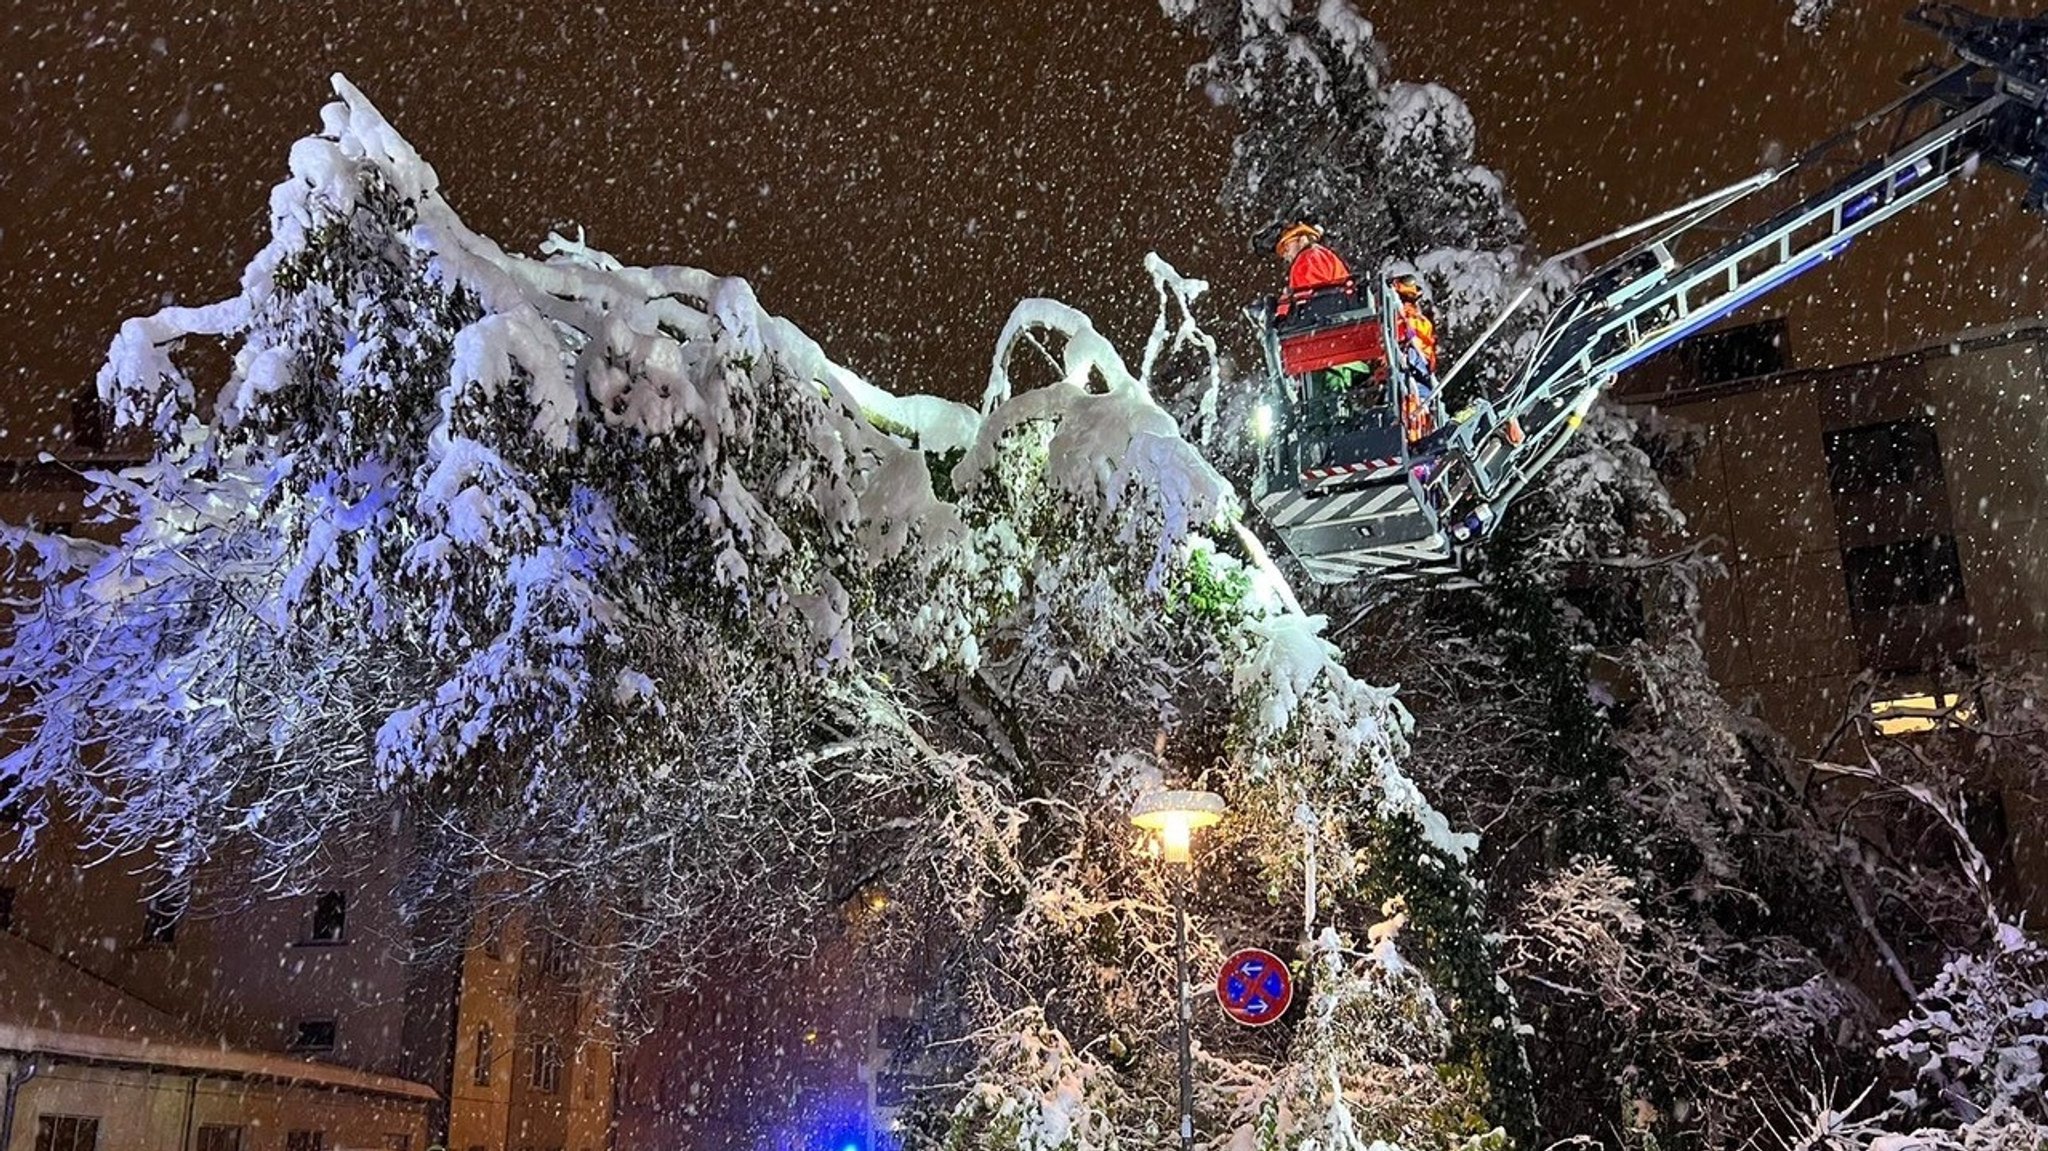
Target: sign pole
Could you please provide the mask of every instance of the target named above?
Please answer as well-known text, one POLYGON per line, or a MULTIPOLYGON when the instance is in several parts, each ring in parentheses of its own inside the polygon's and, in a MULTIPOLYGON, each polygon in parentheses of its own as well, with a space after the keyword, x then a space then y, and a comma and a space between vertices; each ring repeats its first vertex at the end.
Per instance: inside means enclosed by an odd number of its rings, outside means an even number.
POLYGON ((1193 1151, 1192 1063, 1190 1029, 1191 1002, 1189 993, 1186 920, 1183 891, 1189 877, 1182 873, 1173 885, 1176 920, 1176 962, 1179 1068, 1180 1134, 1182 1151, 1193 1151))

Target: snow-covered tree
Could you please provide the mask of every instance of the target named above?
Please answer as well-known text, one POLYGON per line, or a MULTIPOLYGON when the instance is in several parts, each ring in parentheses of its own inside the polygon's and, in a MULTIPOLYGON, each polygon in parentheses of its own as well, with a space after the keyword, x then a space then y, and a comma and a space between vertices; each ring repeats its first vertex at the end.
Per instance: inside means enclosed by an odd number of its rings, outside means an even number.
MULTIPOLYGON (((1244 223, 1248 235, 1285 218, 1309 218, 1323 225, 1360 274, 1369 274, 1396 260, 1413 263, 1433 296, 1447 367, 1524 288, 1533 289, 1539 303, 1562 284, 1559 270, 1536 262, 1526 250, 1526 226, 1497 174, 1476 162, 1477 126, 1465 102, 1442 85, 1395 80, 1386 74, 1386 54, 1369 19, 1349 0, 1160 0, 1166 14, 1205 37, 1213 51, 1190 78, 1243 123, 1221 198, 1244 223)), ((1501 352, 1461 379, 1463 388, 1497 388, 1541 312, 1531 308, 1506 327, 1496 343, 1501 352)))
MULTIPOLYGON (((1684 526, 1662 482, 1687 464, 1688 435, 1651 417, 1598 407, 1572 450, 1523 502, 1477 571, 1478 590, 1448 595, 1323 594, 1353 664, 1400 683, 1417 719, 1408 771, 1460 825, 1486 829, 1487 915, 1510 945, 1500 963, 1524 1005, 1544 1136, 1556 1139, 1619 1130, 1647 1138, 1685 1134, 1711 1145, 1742 1143, 1754 1129, 1757 1094, 1794 1084, 1787 1070, 1810 1063, 1875 1076, 1880 1017, 1869 997, 1867 951, 1902 932, 1919 942, 1908 907, 1972 907, 1957 867, 1884 866, 1885 853, 1843 825, 1831 799, 1799 786, 1807 771, 1762 725, 1728 707, 1708 672, 1700 641, 1700 587, 1715 565, 1683 541, 1684 526)), ((1514 368, 1532 319, 1563 272, 1526 258, 1521 224, 1497 177, 1473 164, 1475 127, 1462 102, 1441 87, 1390 81, 1370 26, 1347 0, 1162 0, 1166 12, 1208 37, 1214 50, 1194 78, 1244 122, 1224 196, 1252 225, 1298 213, 1321 219, 1365 268, 1386 257, 1414 260, 1443 307, 1451 355, 1525 288, 1536 305, 1461 379, 1489 388, 1514 368)))
MULTIPOLYGON (((124 324, 99 381, 104 397, 148 450, 142 466, 90 476, 99 525, 78 537, 13 528, 19 597, 0 667, 16 710, 0 795, 39 822, 78 820, 103 852, 151 860, 167 882, 234 860, 275 889, 303 887, 354 844, 412 838, 414 911, 433 914, 490 892, 585 940, 615 981, 683 974, 726 947, 798 947, 859 890, 888 888, 878 939, 915 937, 948 972, 925 996, 960 1084, 919 1131, 961 1147, 1136 1146, 1170 1124, 1165 876, 1125 817, 1135 795, 1164 781, 1219 789, 1234 812, 1208 852, 1237 883, 1197 885, 1192 901, 1196 954, 1213 960, 1227 940, 1284 943, 1308 922, 1368 928, 1391 898, 1406 901, 1406 973, 1352 993, 1340 964, 1321 991, 1332 1003, 1291 1047, 1258 1046, 1204 1024, 1204 1054, 1245 1066, 1334 1068, 1337 1098, 1356 1098, 1355 1070, 1393 1066, 1431 1102, 1378 1126, 1379 1103, 1340 1121, 1424 1144, 1486 1132, 1496 1099, 1434 1019, 1494 1016, 1477 1030, 1505 1036, 1466 870, 1470 849, 1398 768, 1409 718, 1392 693, 1350 676, 1315 618, 1289 611, 1273 573, 1241 558, 1234 496, 1150 394, 1153 371, 1209 347, 1188 310, 1202 288, 1155 260, 1161 322, 1135 373, 1081 312, 1048 300, 1021 303, 1002 334, 980 405, 893 394, 838 365, 738 281, 681 266, 628 267, 581 241, 552 236, 538 260, 510 253, 462 225, 431 169, 362 95, 339 78, 320 133, 299 143, 271 202, 272 236, 229 301, 165 310, 124 324), (1347 1023, 1352 999, 1416 1025, 1396 1039, 1347 1023), (224 377, 191 344, 224 349, 224 377)), ((1253 1148, 1307 1146, 1296 1126, 1229 1128, 1229 1101, 1209 1098, 1202 1130, 1253 1148)))

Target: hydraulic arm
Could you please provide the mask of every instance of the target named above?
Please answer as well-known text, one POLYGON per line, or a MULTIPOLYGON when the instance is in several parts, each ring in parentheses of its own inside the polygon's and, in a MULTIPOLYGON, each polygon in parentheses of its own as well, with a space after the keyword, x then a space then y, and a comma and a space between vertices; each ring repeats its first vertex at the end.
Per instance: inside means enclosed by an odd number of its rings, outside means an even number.
MULTIPOLYGON (((1941 33, 1963 60, 1784 169, 1762 175, 1622 233, 1615 239, 1648 236, 1582 280, 1552 307, 1532 348, 1497 395, 1480 401, 1449 430, 1409 449, 1402 468, 1361 483, 1331 483, 1287 457, 1290 445, 1283 436, 1254 494, 1291 549, 1317 579, 1335 583, 1369 574, 1395 577, 1455 569, 1458 551, 1491 532, 1523 491, 1561 451, 1593 402, 1621 373, 1838 255, 1860 235, 1939 192, 1983 160, 2011 169, 2029 179, 2028 204, 2038 209, 2048 197, 2048 127, 2043 124, 2048 88, 2048 18, 1992 20, 1944 3, 1923 6, 1908 18, 1941 33), (1822 168, 1858 145, 1880 155, 1730 237, 1731 220, 1756 216, 1754 205, 1803 169, 1822 168), (1890 135, 1882 149, 1867 142, 1878 131, 1890 135)), ((1476 357, 1469 352, 1444 382, 1449 386, 1476 357)), ((1498 322, 1472 351, 1482 353, 1498 322)))

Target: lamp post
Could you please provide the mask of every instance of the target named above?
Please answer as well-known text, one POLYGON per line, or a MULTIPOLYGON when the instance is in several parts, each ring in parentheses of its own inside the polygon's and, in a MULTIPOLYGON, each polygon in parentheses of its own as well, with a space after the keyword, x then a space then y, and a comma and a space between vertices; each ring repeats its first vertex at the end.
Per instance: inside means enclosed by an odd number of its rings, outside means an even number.
POLYGON ((1193 1151, 1192 1061, 1190 1032, 1191 1004, 1188 989, 1187 931, 1183 893, 1191 878, 1191 843, 1193 831, 1219 823, 1226 808, 1223 799, 1214 793, 1192 790, 1165 790, 1139 797, 1131 812, 1131 822, 1139 828, 1158 833, 1164 861, 1173 866, 1169 886, 1176 920, 1176 1013, 1179 1065, 1180 1143, 1183 1151, 1193 1151))

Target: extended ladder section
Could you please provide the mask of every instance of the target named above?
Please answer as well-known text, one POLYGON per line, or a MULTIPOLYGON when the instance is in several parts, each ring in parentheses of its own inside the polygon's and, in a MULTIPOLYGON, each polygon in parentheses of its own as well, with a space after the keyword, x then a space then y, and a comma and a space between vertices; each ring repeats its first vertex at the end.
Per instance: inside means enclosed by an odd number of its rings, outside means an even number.
MULTIPOLYGON (((1996 90, 1957 111, 1944 102, 1948 115, 1912 142, 1735 239, 1681 264, 1682 254, 1719 221, 1718 212, 1661 235, 1588 280, 1562 300, 1546 325, 1530 360, 1494 407, 1494 418, 1468 422, 1451 448, 1470 463, 1467 518, 1450 524, 1454 538, 1485 533, 1503 509, 1556 455, 1596 397, 1623 371, 1683 340, 1841 253, 1855 238, 1940 191, 1973 163, 1987 129, 2013 101, 1996 90), (1524 433, 1517 444, 1496 430, 1512 418, 1524 433)), ((1922 95, 1967 93, 1975 66, 1953 71, 1922 95)))
POLYGON ((1866 134, 1872 124, 1891 128, 1897 145, 1819 191, 1728 239, 1729 217, 1815 157, 1659 219, 1648 238, 1587 277, 1554 306, 1526 359, 1497 398, 1481 402, 1398 479, 1413 497, 1406 515, 1364 526, 1343 515, 1309 516, 1299 506, 1341 507, 1408 501, 1393 492, 1346 494, 1300 479, 1290 486, 1269 468, 1260 506, 1291 513, 1301 531, 1271 519, 1314 577, 1325 582, 1435 568, 1493 530, 1515 500, 1564 447, 1592 404, 1622 371, 1698 332, 1841 253, 1854 239, 1947 187, 1982 157, 2030 179, 2030 207, 2048 199, 2048 127, 2044 127, 2044 92, 2048 92, 2048 17, 1994 21, 1943 3, 1917 9, 1910 19, 1941 32, 1965 61, 1844 134, 1866 134))

